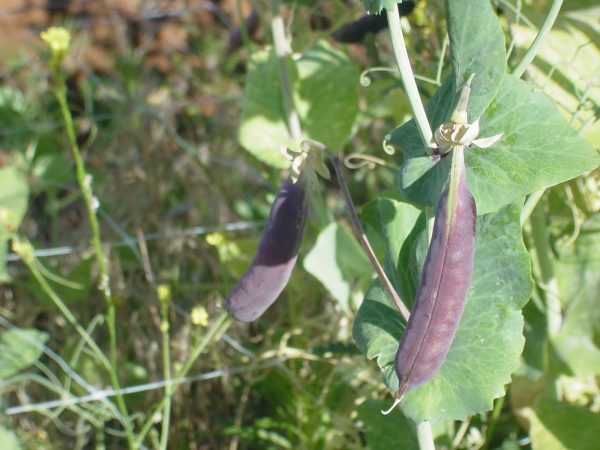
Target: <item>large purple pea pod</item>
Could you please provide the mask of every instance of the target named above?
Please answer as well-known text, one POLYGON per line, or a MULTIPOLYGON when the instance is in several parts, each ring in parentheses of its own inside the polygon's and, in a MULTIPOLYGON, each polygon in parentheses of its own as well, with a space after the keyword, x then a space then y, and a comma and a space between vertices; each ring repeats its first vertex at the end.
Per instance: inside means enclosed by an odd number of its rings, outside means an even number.
POLYGON ((225 307, 231 316, 240 321, 247 322, 253 321, 265 312, 268 307, 272 305, 287 284, 298 257, 298 252, 302 237, 307 214, 307 204, 303 179, 294 182, 288 177, 283 183, 273 203, 267 223, 258 246, 257 252, 250 266, 225 301, 225 307))
POLYGON ((428 250, 414 304, 407 326, 395 358, 395 367, 399 382, 399 388, 396 394, 397 402, 407 392, 432 378, 440 368, 446 357, 456 333, 465 304, 472 276, 476 233, 476 205, 466 183, 463 147, 454 147, 449 183, 443 192, 438 204, 431 242, 428 250))

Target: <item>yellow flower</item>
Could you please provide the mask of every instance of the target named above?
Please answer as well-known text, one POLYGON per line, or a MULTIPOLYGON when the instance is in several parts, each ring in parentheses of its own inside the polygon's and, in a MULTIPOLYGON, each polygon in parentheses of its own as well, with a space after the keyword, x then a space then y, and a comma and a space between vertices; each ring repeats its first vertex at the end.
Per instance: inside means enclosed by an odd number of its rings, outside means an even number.
POLYGON ((40 37, 49 45, 53 53, 65 53, 69 50, 70 44, 70 40, 71 36, 68 30, 62 27, 51 27, 45 31, 40 33, 40 37))
POLYGON ((160 284, 157 288, 157 294, 158 298, 161 303, 169 303, 171 299, 171 289, 169 285, 165 284, 160 284))
POLYGON ((214 232, 216 233, 211 233, 207 234, 205 238, 207 243, 212 246, 213 246, 217 247, 223 245, 225 242, 225 238, 223 234, 222 233, 214 232))
POLYGON ((201 306, 197 306, 192 309, 191 314, 191 320, 194 325, 201 326, 208 326, 208 313, 205 307, 201 306))
POLYGON ((21 241, 15 238, 12 243, 12 248, 14 252, 20 255, 23 260, 27 263, 32 263, 34 260, 34 251, 33 247, 29 242, 25 241, 21 241))

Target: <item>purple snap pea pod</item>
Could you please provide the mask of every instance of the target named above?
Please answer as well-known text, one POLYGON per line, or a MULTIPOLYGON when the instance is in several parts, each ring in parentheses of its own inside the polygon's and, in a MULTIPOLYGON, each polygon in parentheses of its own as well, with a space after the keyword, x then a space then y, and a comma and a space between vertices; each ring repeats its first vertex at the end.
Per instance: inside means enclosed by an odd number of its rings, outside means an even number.
POLYGON ((395 406, 405 393, 431 379, 439 370, 447 355, 457 330, 465 304, 472 276, 476 233, 476 207, 474 199, 466 184, 463 147, 459 146, 453 149, 451 170, 449 183, 443 192, 438 203, 432 237, 424 265, 413 308, 398 350, 395 357, 395 367, 399 382, 395 406))
POLYGON ((459 326, 472 278, 476 235, 476 204, 466 182, 464 150, 472 145, 481 148, 490 147, 502 138, 502 133, 478 139, 480 129, 478 118, 471 124, 467 123, 467 106, 470 96, 473 73, 463 87, 459 100, 450 122, 442 124, 434 134, 438 157, 451 152, 452 162, 449 181, 438 202, 432 236, 412 310, 402 339, 395 357, 395 368, 399 383, 395 402, 385 414, 389 413, 401 400, 406 393, 429 380, 437 373, 446 358, 459 326))
POLYGON ((265 312, 275 301, 287 284, 298 257, 298 252, 301 242, 307 214, 307 204, 304 181, 300 179, 295 182, 288 177, 283 183, 273 203, 267 223, 260 240, 256 254, 250 266, 226 299, 224 304, 229 314, 239 321, 248 322, 255 320, 265 312))

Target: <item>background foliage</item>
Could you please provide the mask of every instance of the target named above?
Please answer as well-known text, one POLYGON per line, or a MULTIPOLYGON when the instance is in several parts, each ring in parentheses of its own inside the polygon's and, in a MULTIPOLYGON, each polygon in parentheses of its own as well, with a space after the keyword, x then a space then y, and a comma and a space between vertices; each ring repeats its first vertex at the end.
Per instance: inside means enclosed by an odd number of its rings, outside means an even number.
MULTIPOLYGON (((160 448, 161 410, 150 416, 164 395, 165 362, 164 323, 168 323, 168 366, 177 371, 211 331, 221 312, 221 301, 249 263, 282 173, 278 144, 290 144, 281 117, 281 95, 270 46, 269 9, 267 4, 225 1, 181 8, 176 2, 133 6, 127 2, 72 2, 60 10, 10 1, 0 7, 0 28, 15 39, 2 46, 0 101, 0 384, 2 396, 0 448, 127 448, 117 414, 111 404, 84 397, 112 387, 107 372, 8 244, 13 231, 29 239, 37 251, 39 271, 101 349, 108 349, 104 303, 98 290, 98 270, 89 247, 90 233, 48 67, 48 54, 36 33, 54 22, 73 29, 73 48, 65 63, 69 99, 79 143, 98 199, 103 241, 109 258, 113 294, 117 303, 118 371, 122 386, 141 386, 140 391, 124 396, 137 425, 151 417, 152 428, 144 442, 147 448, 160 448), (66 406, 43 402, 72 397, 84 399, 66 406), (245 29, 238 27, 240 16, 248 17, 245 29)), ((502 148, 468 158, 469 180, 482 215, 505 205, 502 212, 481 218, 476 265, 485 268, 472 286, 465 324, 453 349, 464 366, 452 368, 453 389, 432 384, 431 403, 408 402, 403 412, 413 418, 424 409, 437 410, 434 431, 438 448, 598 449, 597 433, 600 404, 599 191, 597 171, 569 180, 587 166, 600 145, 600 43, 597 24, 600 14, 594 1, 565 1, 559 20, 524 78, 529 86, 505 74, 502 52, 507 51, 509 72, 520 59, 544 18, 550 2, 492 1, 497 17, 480 39, 465 37, 468 50, 477 54, 487 37, 490 73, 475 80, 492 89, 474 103, 471 120, 493 101, 512 112, 499 117, 491 110, 481 119, 486 135, 509 129, 531 140, 525 150, 511 147, 511 138, 501 142, 502 148), (492 326, 502 319, 525 329, 524 353, 504 357, 502 343, 508 336, 490 334, 488 352, 469 350, 479 326, 492 326), (560 181, 543 195, 519 234, 520 201, 524 195, 560 181), (528 298, 530 278, 520 278, 516 292, 507 292, 502 280, 524 273, 530 264, 535 289, 521 319, 515 312, 528 298), (494 387, 499 396, 492 405, 462 388, 466 378, 494 387), (481 412, 457 422, 454 407, 451 396, 468 396, 481 412), (513 378, 489 380, 484 361, 493 358, 489 365, 506 365, 513 378), (570 151, 578 133, 587 142, 585 162, 570 151), (566 120, 571 125, 558 140, 545 138, 566 120), (535 119, 554 105, 561 111, 546 123, 535 119), (494 246, 514 252, 510 261, 498 261, 494 246), (494 168, 508 158, 515 169, 503 174, 494 168), (503 36, 506 48, 493 48, 494 36, 503 36)), ((302 248, 303 264, 282 296, 261 321, 248 325, 227 322, 216 334, 173 396, 168 448, 185 449, 353 449, 418 448, 413 422, 399 411, 385 417, 378 413, 391 399, 383 380, 393 387, 394 379, 358 352, 365 344, 352 338, 352 324, 365 294, 364 315, 373 303, 389 307, 360 248, 354 242, 336 186, 332 182, 312 197, 313 212, 302 248)), ((385 165, 350 170, 352 196, 378 252, 404 297, 412 298, 426 247, 421 211, 399 200, 429 206, 442 188, 441 165, 429 171, 413 124, 397 128, 411 115, 398 78, 388 73, 371 72, 369 87, 359 85, 360 71, 373 66, 394 67, 388 34, 368 35, 362 44, 343 45, 330 38, 331 31, 365 13, 359 2, 285 2, 284 16, 296 55, 288 60, 301 119, 308 135, 335 148, 384 158, 385 165), (396 256, 405 251, 414 255, 410 269, 399 273, 396 256), (380 142, 395 128, 386 141, 403 152, 386 155, 380 142)), ((454 104, 433 95, 440 85, 446 90, 472 72, 445 49, 445 14, 442 0, 421 0, 403 23, 419 87, 437 124, 454 104)), ((379 364, 388 366, 401 329, 391 322, 389 336, 378 336, 379 364)), ((466 13, 474 27, 487 19, 466 13)))

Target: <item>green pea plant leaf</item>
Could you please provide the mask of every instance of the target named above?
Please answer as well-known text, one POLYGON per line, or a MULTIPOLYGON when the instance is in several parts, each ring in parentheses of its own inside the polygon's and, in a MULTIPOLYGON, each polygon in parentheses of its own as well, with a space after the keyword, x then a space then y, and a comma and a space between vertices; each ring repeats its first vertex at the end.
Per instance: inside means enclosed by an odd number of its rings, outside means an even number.
MULTIPOLYGON (((597 153, 562 117, 552 100, 514 76, 505 74, 506 62, 503 37, 496 17, 487 1, 447 0, 447 11, 453 73, 436 93, 427 106, 427 114, 434 129, 447 120, 457 101, 457 91, 470 74, 475 74, 468 109, 469 122, 481 116, 481 136, 488 136, 504 133, 503 137, 489 149, 474 148, 466 154, 467 180, 480 214, 492 212, 530 193, 573 178, 598 166, 600 160, 597 153), (474 42, 474 36, 480 36, 486 51, 481 50, 474 42)), ((388 143, 402 150, 405 160, 399 175, 399 186, 410 202, 422 206, 432 206, 437 201, 447 179, 449 161, 436 162, 429 149, 423 146, 415 122, 411 121, 392 131, 387 138, 388 143)))
MULTIPOLYGON (((428 382, 408 393, 400 404, 404 414, 418 422, 426 420, 433 422, 449 419, 464 419, 467 415, 491 409, 493 399, 503 395, 503 386, 510 381, 510 375, 518 366, 524 340, 522 336, 523 320, 520 310, 530 297, 532 287, 528 258, 520 233, 519 217, 521 209, 519 203, 505 207, 501 211, 480 217, 478 223, 473 277, 461 323, 448 355, 437 375, 428 382)), ((392 390, 397 390, 398 382, 394 369, 394 358, 402 335, 403 321, 378 281, 374 281, 367 293, 355 320, 354 337, 360 350, 370 358, 375 358, 384 375, 385 384, 392 390)), ((399 201, 396 205, 396 219, 385 226, 388 231, 415 223, 410 234, 420 233, 425 240, 423 221, 403 221, 404 214, 414 208, 399 201)), ((391 244, 400 250, 397 264, 408 267, 413 256, 402 247, 417 249, 408 239, 403 242, 400 234, 391 244)))
MULTIPOLYGON (((463 85, 471 75, 475 74, 471 86, 472 90, 468 106, 468 122, 472 122, 484 112, 498 92, 506 73, 506 55, 504 34, 489 2, 483 1, 446 0, 447 16, 447 26, 451 50, 451 60, 453 71, 455 91, 463 85)), ((456 103, 457 98, 453 98, 453 103, 456 103)), ((453 109, 453 104, 447 106, 453 109)))
POLYGON ((303 262, 304 268, 322 283, 344 311, 349 311, 352 303, 351 296, 356 290, 357 280, 361 284, 367 286, 372 277, 373 269, 364 253, 349 230, 343 225, 333 222, 320 232, 313 247, 306 255, 303 262))
POLYGON ((9 280, 9 276, 6 270, 6 262, 8 242, 12 234, 16 232, 21 223, 27 209, 29 194, 29 188, 26 177, 23 171, 14 166, 8 166, 0 169, 0 282, 5 282, 9 280))
POLYGON ((367 400, 359 406, 357 411, 358 417, 364 425, 364 431, 366 439, 371 449, 385 449, 396 448, 401 441, 403 450, 419 450, 417 438, 414 432, 411 428, 409 420, 401 414, 398 409, 393 412, 392 420, 387 420, 391 418, 384 416, 379 412, 387 406, 383 402, 372 400, 367 400))
POLYGON ((36 361, 42 355, 42 345, 48 338, 48 334, 32 329, 11 329, 0 334, 0 379, 6 379, 17 373, 21 370, 28 367, 36 361))
POLYGON ((555 450, 592 450, 598 448, 600 441, 597 431, 600 427, 600 416, 581 407, 546 398, 539 401, 534 410, 534 414, 531 419, 531 437, 533 450, 544 450, 548 449, 555 450))
MULTIPOLYGON (((468 185, 475 199, 480 214, 489 213, 527 194, 573 178, 596 167, 600 161, 597 153, 562 117, 550 99, 522 81, 508 74, 504 80, 496 97, 481 118, 481 135, 486 136, 504 132, 503 138, 489 149, 474 148, 465 154, 468 185)), ((418 205, 429 206, 434 204, 442 190, 447 178, 449 161, 435 162, 420 142, 419 136, 413 124, 409 123, 393 131, 389 142, 405 151, 406 161, 400 171, 399 180, 400 186, 409 200, 418 205)), ((442 123, 448 105, 432 100, 434 110, 428 110, 434 119, 433 123, 442 123)))
MULTIPOLYGON (((358 113, 358 70, 343 52, 334 48, 324 41, 320 41, 295 60, 288 58, 287 64, 292 86, 292 92, 299 117, 303 126, 304 137, 318 140, 333 148, 339 148, 347 142, 351 135, 352 127, 358 113)), ((239 142, 250 154, 268 165, 279 168, 288 168, 289 161, 280 150, 281 146, 297 149, 300 143, 292 140, 287 129, 283 95, 280 85, 277 58, 272 48, 268 48, 253 55, 248 68, 239 134, 239 142)))

